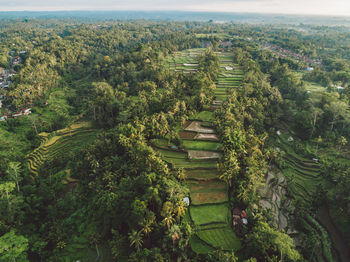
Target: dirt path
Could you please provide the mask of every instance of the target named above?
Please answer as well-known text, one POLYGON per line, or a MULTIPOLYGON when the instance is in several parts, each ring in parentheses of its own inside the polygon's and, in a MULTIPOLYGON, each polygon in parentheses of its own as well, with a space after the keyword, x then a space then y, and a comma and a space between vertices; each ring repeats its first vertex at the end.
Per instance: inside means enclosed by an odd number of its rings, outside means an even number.
POLYGON ((335 226, 329 214, 328 207, 324 206, 319 209, 319 210, 317 214, 317 219, 327 230, 331 239, 334 244, 335 248, 338 252, 339 255, 342 262, 349 262, 350 260, 350 251, 338 228, 335 226))

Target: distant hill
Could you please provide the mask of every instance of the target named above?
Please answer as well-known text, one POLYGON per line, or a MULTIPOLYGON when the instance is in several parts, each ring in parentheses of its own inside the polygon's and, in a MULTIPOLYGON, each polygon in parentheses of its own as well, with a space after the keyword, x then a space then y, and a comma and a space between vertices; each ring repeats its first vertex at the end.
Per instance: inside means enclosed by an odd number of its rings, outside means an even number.
POLYGON ((234 13, 212 12, 169 11, 10 11, 5 12, 0 12, 0 20, 7 19, 62 19, 73 18, 88 22, 93 21, 120 20, 144 20, 142 19, 151 20, 197 21, 229 22, 240 23, 269 24, 300 24, 337 25, 337 26, 341 25, 350 26, 350 17, 332 16, 300 15, 269 14, 247 13, 234 13))

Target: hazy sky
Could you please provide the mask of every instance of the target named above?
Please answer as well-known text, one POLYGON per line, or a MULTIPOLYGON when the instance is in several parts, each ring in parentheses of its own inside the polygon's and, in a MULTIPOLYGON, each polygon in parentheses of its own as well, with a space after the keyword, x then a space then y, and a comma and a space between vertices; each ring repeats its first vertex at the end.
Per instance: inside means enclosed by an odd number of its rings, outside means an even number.
POLYGON ((58 10, 175 10, 198 11, 213 11, 236 12, 282 13, 291 14, 314 14, 343 15, 350 16, 350 0, 171 0, 81 0, 0 0, 0 11, 14 11, 31 10, 42 11, 47 10, 51 11, 58 10))

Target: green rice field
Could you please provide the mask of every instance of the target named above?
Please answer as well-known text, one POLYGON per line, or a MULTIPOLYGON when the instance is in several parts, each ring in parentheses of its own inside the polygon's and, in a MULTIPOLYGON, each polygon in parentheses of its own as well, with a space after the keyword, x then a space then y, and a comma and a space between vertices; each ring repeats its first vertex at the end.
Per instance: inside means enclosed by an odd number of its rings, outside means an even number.
POLYGON ((27 156, 27 163, 29 169, 33 175, 39 175, 39 170, 41 166, 45 163, 50 163, 56 160, 58 156, 67 155, 68 153, 78 149, 94 140, 96 134, 96 130, 92 129, 91 124, 86 122, 82 123, 76 124, 69 128, 62 129, 55 132, 51 134, 43 133, 41 135, 41 145, 28 155, 27 156))
MULTIPOLYGON (((166 139, 153 139, 149 142, 157 152, 161 154, 164 160, 174 168, 184 168, 186 176, 186 183, 189 189, 190 205, 188 211, 188 218, 197 230, 195 235, 191 238, 190 243, 193 251, 199 254, 204 254, 217 249, 238 251, 241 247, 240 241, 231 227, 231 215, 230 208, 228 204, 228 185, 219 179, 220 174, 217 169, 217 158, 221 156, 221 145, 218 138, 215 133, 214 125, 215 117, 213 111, 216 107, 213 105, 200 112, 193 114, 185 124, 176 130, 179 134, 181 140, 180 144, 176 146, 166 139)), ((243 73, 239 66, 233 64, 233 56, 229 53, 219 53, 221 72, 216 82, 215 99, 221 101, 225 101, 229 95, 229 90, 239 86, 243 77, 243 73)), ((166 64, 170 70, 195 73, 198 68, 196 58, 206 49, 191 49, 178 52, 169 57, 166 64)))

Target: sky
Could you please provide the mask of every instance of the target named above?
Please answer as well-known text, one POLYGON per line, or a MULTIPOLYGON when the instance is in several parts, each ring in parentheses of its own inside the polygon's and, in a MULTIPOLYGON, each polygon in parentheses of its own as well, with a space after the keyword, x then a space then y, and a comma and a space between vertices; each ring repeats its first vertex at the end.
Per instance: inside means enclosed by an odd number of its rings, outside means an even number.
POLYGON ((304 14, 327 15, 339 15, 350 16, 350 0, 171 0, 81 0, 0 0, 0 11, 22 11, 26 10, 35 11, 49 11, 72 10, 155 10, 169 10, 192 11, 232 12, 272 13, 291 14, 304 14))

